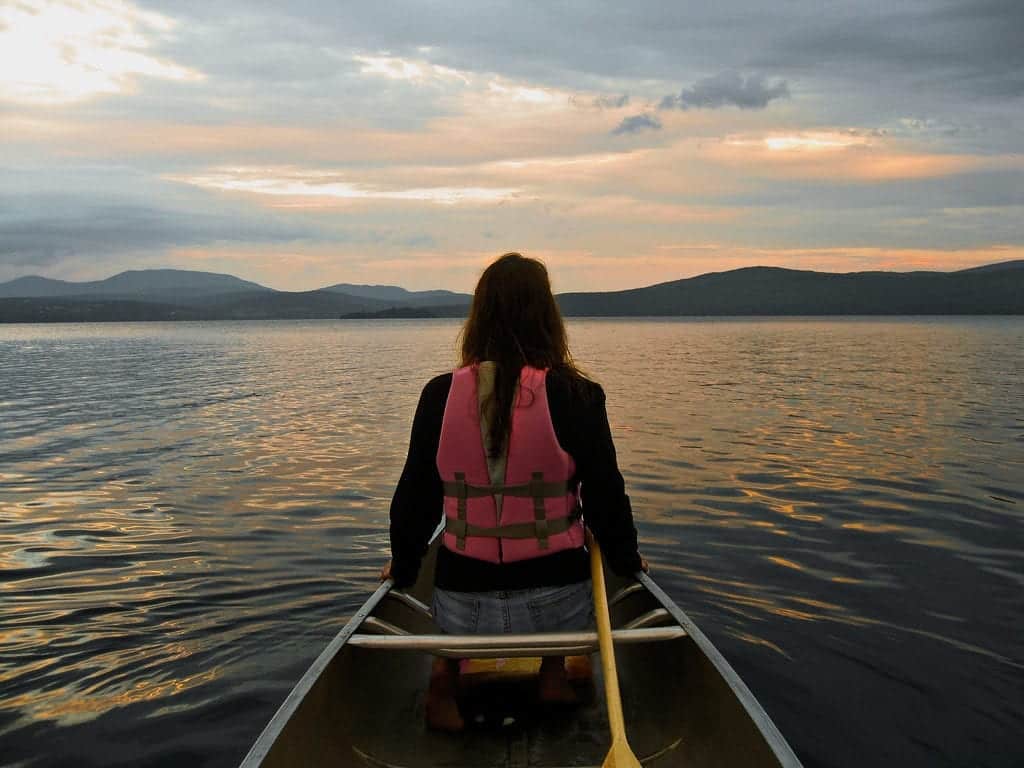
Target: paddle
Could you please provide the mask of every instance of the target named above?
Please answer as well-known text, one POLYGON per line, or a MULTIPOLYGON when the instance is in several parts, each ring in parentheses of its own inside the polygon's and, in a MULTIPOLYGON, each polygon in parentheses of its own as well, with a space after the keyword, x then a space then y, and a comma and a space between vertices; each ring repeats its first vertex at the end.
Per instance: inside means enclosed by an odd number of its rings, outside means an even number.
POLYGON ((609 751, 603 763, 603 768, 640 768, 640 763, 627 742, 616 667, 607 594, 600 548, 592 535, 588 535, 594 606, 605 687, 606 700, 612 743, 609 751))

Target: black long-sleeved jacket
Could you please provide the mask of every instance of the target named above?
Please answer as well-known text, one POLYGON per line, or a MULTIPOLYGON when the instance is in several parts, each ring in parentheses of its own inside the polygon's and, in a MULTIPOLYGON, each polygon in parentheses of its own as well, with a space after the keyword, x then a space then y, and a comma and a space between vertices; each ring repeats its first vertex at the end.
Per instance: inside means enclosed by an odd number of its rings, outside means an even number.
MULTIPOLYGON (((637 537, 629 501, 618 466, 605 406, 605 396, 599 384, 574 378, 554 369, 546 376, 546 391, 556 437, 563 449, 573 456, 581 489, 585 522, 596 537, 612 570, 623 575, 640 570, 637 537)), ((407 460, 392 501, 390 512, 390 533, 393 559, 392 574, 398 586, 410 585, 415 579, 431 535, 443 517, 443 490, 436 462, 444 410, 452 380, 451 372, 432 379, 423 389, 414 418, 407 460)), ((523 561, 497 564, 466 557, 442 547, 437 556, 435 583, 440 588, 461 591, 499 591, 568 584, 589 578, 589 563, 583 547, 523 561)))

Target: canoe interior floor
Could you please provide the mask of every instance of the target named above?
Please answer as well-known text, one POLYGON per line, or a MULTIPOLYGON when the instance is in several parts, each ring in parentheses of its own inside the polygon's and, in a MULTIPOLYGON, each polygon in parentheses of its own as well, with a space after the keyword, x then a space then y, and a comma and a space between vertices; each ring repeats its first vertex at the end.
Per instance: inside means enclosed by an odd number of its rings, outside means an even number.
MULTIPOLYGON (((537 672, 540 659, 474 660, 461 663, 459 706, 468 727, 460 734, 435 733, 425 727, 424 712, 425 690, 420 690, 411 701, 398 702, 378 720, 372 732, 364 731, 353 740, 352 749, 356 764, 373 768, 418 768, 425 765, 452 768, 554 768, 602 765, 609 746, 609 733, 599 672, 592 669, 589 657, 571 657, 567 665, 570 681, 580 700, 576 705, 544 706, 537 698, 537 672)), ((651 764, 678 745, 668 744, 642 762, 651 764)))

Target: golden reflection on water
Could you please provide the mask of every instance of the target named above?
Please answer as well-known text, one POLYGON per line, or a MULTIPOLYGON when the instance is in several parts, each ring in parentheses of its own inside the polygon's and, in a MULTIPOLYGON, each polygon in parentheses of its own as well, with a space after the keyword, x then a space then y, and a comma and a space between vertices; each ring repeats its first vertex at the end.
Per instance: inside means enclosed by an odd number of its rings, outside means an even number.
POLYGON ((764 638, 745 632, 733 632, 732 635, 735 639, 748 644, 767 648, 779 655, 791 661, 793 660, 792 656, 776 644, 764 638))
MULTIPOLYGON (((53 720, 65 726, 84 722, 118 708, 143 702, 160 701, 206 685, 218 679, 220 670, 214 668, 184 678, 164 680, 139 680, 115 690, 100 693, 79 691, 69 686, 50 691, 46 697, 28 694, 13 697, 5 702, 4 708, 17 711, 24 717, 34 720, 53 720)), ((175 658, 170 656, 166 661, 173 662, 175 658)))
MULTIPOLYGON (((820 514, 796 511, 797 503, 780 501, 767 494, 752 489, 740 487, 740 492, 752 499, 764 502, 766 507, 772 511, 792 519, 807 522, 820 522, 824 521, 824 516, 820 514)), ((820 506, 813 502, 808 502, 805 506, 815 507, 820 506)))
POLYGON ((844 529, 861 531, 868 533, 876 533, 880 534, 902 532, 909 530, 906 526, 886 523, 862 521, 842 523, 844 529))
POLYGON ((776 556, 768 555, 767 559, 772 562, 783 567, 784 567, 799 571, 805 570, 802 566, 788 559, 776 556))

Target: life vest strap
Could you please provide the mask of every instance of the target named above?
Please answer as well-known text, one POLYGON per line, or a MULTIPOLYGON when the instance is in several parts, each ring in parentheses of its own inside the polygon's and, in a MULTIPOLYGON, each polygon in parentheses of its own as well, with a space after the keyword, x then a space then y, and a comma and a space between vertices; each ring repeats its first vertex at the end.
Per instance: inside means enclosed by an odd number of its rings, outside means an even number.
MULTIPOLYGON (((575 492, 578 482, 575 478, 564 481, 544 481, 532 480, 528 483, 513 485, 496 484, 488 485, 472 485, 465 482, 463 473, 456 473, 456 481, 446 481, 442 483, 444 496, 458 499, 487 497, 500 494, 513 497, 554 498, 560 498, 575 492)), ((542 474, 534 472, 535 476, 542 474)))
MULTIPOLYGON (((455 495, 457 499, 457 510, 458 522, 464 526, 467 524, 467 509, 468 485, 465 480, 465 473, 456 472, 454 485, 455 487, 455 495)), ((456 546, 458 550, 465 550, 466 545, 465 538, 465 533, 456 537, 456 546)))
POLYGON ((548 550, 550 536, 566 531, 577 518, 578 513, 565 518, 548 519, 546 513, 545 498, 562 498, 577 491, 578 480, 574 477, 564 481, 544 481, 542 472, 533 472, 530 481, 524 484, 510 485, 501 484, 471 485, 465 481, 465 473, 455 472, 455 481, 443 481, 443 495, 457 499, 457 519, 446 518, 446 532, 454 534, 456 541, 456 549, 464 551, 466 547, 466 536, 482 536, 494 538, 527 539, 536 539, 540 550, 548 550), (534 522, 491 527, 470 525, 467 520, 467 499, 498 495, 533 498, 534 522))
MULTIPOLYGON (((539 538, 536 522, 529 522, 490 527, 478 526, 453 518, 446 518, 445 525, 445 531, 455 536, 457 541, 464 541, 466 536, 475 536, 493 538, 518 539, 528 539, 539 538)), ((547 534, 549 536, 564 532, 570 529, 578 519, 577 515, 545 521, 547 534)))
POLYGON ((546 551, 549 547, 549 522, 546 517, 545 498, 542 493, 544 484, 542 472, 533 472, 529 486, 531 496, 533 500, 534 526, 539 549, 546 551))

